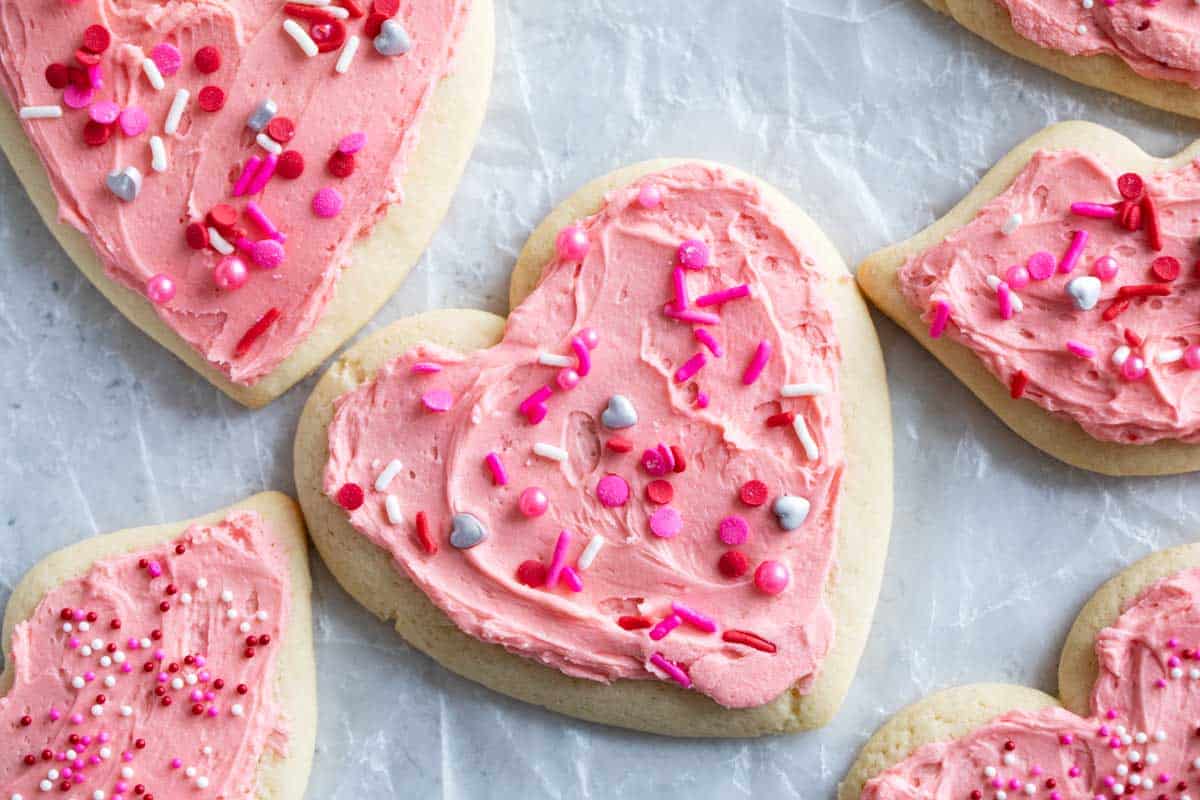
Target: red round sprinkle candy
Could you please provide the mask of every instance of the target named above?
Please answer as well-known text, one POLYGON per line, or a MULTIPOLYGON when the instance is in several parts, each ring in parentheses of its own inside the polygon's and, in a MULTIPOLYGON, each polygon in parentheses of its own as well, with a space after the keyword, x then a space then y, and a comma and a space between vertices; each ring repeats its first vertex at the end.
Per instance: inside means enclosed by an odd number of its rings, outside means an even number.
POLYGON ((729 578, 735 578, 743 576, 748 570, 749 566, 749 560, 744 554, 736 550, 731 550, 724 553, 720 558, 718 562, 718 568, 722 575, 729 578))
POLYGON ((36 764, 37 759, 35 755, 31 753, 25 755, 23 759, 23 763, 27 766, 32 766, 36 764))
POLYGON ((1122 197, 1128 200, 1136 200, 1140 198, 1144 189, 1144 183, 1140 176, 1135 173, 1126 173, 1117 178, 1117 187, 1122 197))
POLYGON ((345 25, 341 20, 334 19, 326 21, 315 21, 310 24, 310 35, 318 47, 318 52, 323 53, 340 49, 346 40, 347 30, 345 25))
POLYGON ((674 492, 672 484, 664 480, 654 480, 646 485, 645 490, 646 497, 649 501, 658 505, 664 505, 670 503, 674 496, 674 492))
POLYGON ((355 160, 354 155, 335 151, 330 157, 328 161, 327 167, 330 173, 339 178, 345 178, 352 174, 355 168, 355 160))
POLYGON ((198 105, 203 111, 210 112, 215 112, 220 110, 224 106, 226 99, 226 95, 223 89, 218 86, 212 85, 208 85, 200 89, 197 98, 198 105))
POLYGON ((374 0, 371 4, 371 9, 374 14, 379 14, 389 18, 395 16, 399 11, 400 4, 398 0, 374 0))
POLYGON ((85 91, 91 88, 91 83, 86 71, 78 66, 68 66, 68 83, 80 90, 85 91))
POLYGON ((1179 277, 1181 270, 1181 265, 1178 259, 1170 256, 1161 256, 1154 259, 1151 265, 1151 270, 1156 278, 1164 282, 1168 282, 1173 281, 1179 277))
POLYGON ((216 205, 210 210, 206 216, 207 223, 221 231, 225 231, 233 227, 238 222, 238 211, 231 205, 222 203, 216 205))
POLYGON ((300 151, 288 150, 280 154, 277 161, 276 174, 283 178, 291 180, 298 178, 303 173, 305 165, 304 159, 300 151))
POLYGON ((362 488, 358 484, 352 483, 346 483, 339 490, 337 494, 337 503, 347 510, 353 511, 362 506, 365 499, 365 494, 362 488))
POLYGON ((68 85, 69 81, 68 66, 58 61, 47 66, 45 72, 45 77, 47 82, 52 88, 59 89, 63 89, 68 85))
POLYGON ((526 560, 519 565, 516 572, 517 579, 523 585, 535 588, 545 585, 548 573, 548 568, 541 562, 534 560, 526 560))
POLYGON ((382 25, 389 17, 376 13, 371 13, 367 18, 364 24, 364 34, 369 38, 374 38, 380 33, 382 25))
POLYGON ((768 487, 761 481, 754 479, 743 484, 739 491, 739 497, 744 504, 755 507, 763 505, 766 501, 768 497, 768 487))
POLYGON ((90 119, 84 126, 83 135, 84 141, 90 146, 99 146, 105 144, 111 136, 112 128, 110 125, 105 125, 90 119))
POLYGON ((204 74, 210 74, 217 71, 221 65, 221 55, 219 50, 213 46, 203 46, 197 50, 194 56, 194 64, 197 70, 204 74))
POLYGON ((266 131, 272 139, 281 144, 285 144, 291 140, 295 134, 295 123, 289 118, 285 116, 275 116, 269 122, 267 126, 266 131))
MULTIPOLYGON (((607 440, 606 447, 611 451, 618 453, 626 453, 631 451, 633 447, 633 443, 624 437, 614 436, 607 440)), ((1200 272, 1200 262, 1198 262, 1197 270, 1200 272)))
POLYGON ((100 63, 101 59, 100 55, 82 48, 78 48, 74 54, 75 61, 80 65, 85 67, 94 66, 100 63))
POLYGON ((111 45, 111 33, 102 25, 98 24, 94 24, 87 27, 84 32, 82 38, 83 46, 88 50, 94 53, 103 53, 111 45))

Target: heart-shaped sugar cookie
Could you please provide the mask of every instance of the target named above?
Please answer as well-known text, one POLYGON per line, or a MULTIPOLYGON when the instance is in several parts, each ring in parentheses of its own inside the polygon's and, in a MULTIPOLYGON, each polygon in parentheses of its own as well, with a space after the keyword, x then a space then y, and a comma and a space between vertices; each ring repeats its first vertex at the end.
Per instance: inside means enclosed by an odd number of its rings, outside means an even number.
POLYGON ((1181 799, 1200 793, 1200 739, 1196 734, 1200 702, 1200 544, 1156 552, 1107 582, 1081 611, 1064 646, 1058 673, 1062 707, 1056 699, 1026 687, 1000 685, 964 686, 937 693, 898 713, 869 740, 840 787, 839 800, 916 800, 926 798, 1037 798, 1041 800, 1113 800, 1120 797, 1181 799))
POLYGON ((433 3, 283 3, 268 7, 245 0, 222 4, 81 1, 48 8, 32 0, 6 2, 0 34, 0 83, 10 104, 0 104, 0 143, 47 224, 82 271, 127 317, 233 398, 252 407, 264 405, 306 374, 365 323, 399 286, 444 215, 481 123, 492 74, 492 0, 439 0, 433 3), (388 39, 382 53, 372 42, 378 36, 388 39))
POLYGON ((876 596, 891 506, 890 431, 878 342, 851 279, 825 236, 776 190, 726 167, 697 162, 651 162, 621 170, 586 187, 547 218, 527 243, 512 278, 510 319, 470 311, 440 311, 402 320, 350 350, 320 382, 304 411, 296 441, 296 481, 321 554, 352 595, 449 668, 507 694, 587 719, 667 734, 694 736, 754 735, 821 725, 833 715, 852 678, 876 596), (793 531, 783 531, 771 505, 784 494, 807 500, 812 510, 793 531), (479 523, 484 539, 465 550, 455 538, 475 529, 457 518, 464 513, 479 523), (449 392, 448 411, 430 406, 431 392, 449 392))

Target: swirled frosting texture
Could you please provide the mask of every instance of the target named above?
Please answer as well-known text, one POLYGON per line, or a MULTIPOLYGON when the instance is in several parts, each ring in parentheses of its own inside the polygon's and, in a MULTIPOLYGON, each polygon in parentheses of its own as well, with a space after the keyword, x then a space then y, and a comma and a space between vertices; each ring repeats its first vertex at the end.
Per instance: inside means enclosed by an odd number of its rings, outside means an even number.
POLYGON ((1118 0, 1114 4, 1100 0, 1087 4, 1074 0, 995 0, 1009 11, 1014 31, 1041 46, 1074 55, 1110 54, 1119 57, 1136 72, 1144 77, 1185 83, 1200 89, 1200 8, 1191 0, 1161 0, 1157 3, 1138 0, 1118 0))
POLYGON ((1195 796, 1200 784, 1193 761, 1200 755, 1200 739, 1196 735, 1196 720, 1200 718, 1200 666, 1195 648, 1200 644, 1200 608, 1195 604, 1200 587, 1200 570, 1188 570, 1155 584, 1126 608, 1114 625, 1101 631, 1095 643, 1101 669, 1092 693, 1092 716, 1085 719, 1057 707, 1036 712, 1016 711, 1001 716, 960 739, 926 745, 867 784, 861 796, 868 800, 992 797, 1003 791, 1009 797, 1104 799, 1125 796, 1153 798, 1195 796))
MULTIPOLYGON (((81 136, 89 111, 65 108, 63 119, 26 120, 23 128, 43 162, 58 203, 60 220, 84 232, 110 277, 141 293, 152 276, 165 273, 175 281, 175 298, 155 307, 159 317, 201 354, 237 382, 251 384, 274 369, 308 336, 334 294, 338 275, 349 262, 351 246, 379 220, 390 204, 399 202, 407 160, 417 141, 419 123, 439 78, 447 70, 470 3, 465 0, 425 0, 401 3, 399 18, 412 38, 412 50, 399 58, 377 55, 359 20, 347 20, 348 34, 362 36, 362 44, 347 75, 334 73, 337 50, 307 59, 283 30, 284 3, 243 0, 162 3, 145 0, 86 0, 49 4, 37 0, 6 0, 0 10, 0 85, 14 107, 62 103, 63 92, 50 87, 43 73, 52 62, 70 63, 86 27, 101 23, 112 32, 112 43, 102 56, 103 88, 94 92, 93 102, 114 101, 123 108, 140 107, 149 117, 149 130, 132 138, 116 130, 105 145, 89 147, 81 136), (253 199, 287 238, 284 264, 271 271, 252 269, 246 285, 233 291, 217 289, 212 273, 221 256, 213 249, 191 250, 185 240, 185 227, 222 202, 241 210, 253 199), (295 125, 295 136, 285 147, 303 154, 307 167, 297 180, 275 177, 256 195, 234 198, 230 195, 246 159, 266 156, 246 122, 260 101, 270 98, 295 125), (161 43, 173 44, 183 56, 183 66, 156 92, 141 69, 143 58, 161 43), (359 130, 367 134, 367 146, 355 154, 356 168, 351 176, 338 179, 325 169, 341 138, 359 130), (104 185, 108 173, 133 165, 145 178, 135 201, 121 202, 104 185), (315 193, 327 185, 338 189, 346 202, 337 218, 318 218, 309 206, 315 193), (163 133, 168 111, 179 88, 190 91, 190 100, 176 134, 163 133), (206 45, 220 49, 219 71, 203 75, 192 63, 195 52, 206 45), (199 91, 210 84, 223 88, 227 99, 221 111, 205 112, 198 105, 199 91), (241 354, 237 344, 271 308, 279 311, 277 320, 241 354), (153 172, 148 141, 151 134, 163 137, 169 166, 165 173, 153 172)), ((266 238, 253 222, 239 219, 238 225, 251 240, 266 238)))
POLYGON ((1029 377, 1025 396, 1048 410, 1065 415, 1098 440, 1145 444, 1163 439, 1200 440, 1200 374, 1180 359, 1161 364, 1158 357, 1200 343, 1194 298, 1198 277, 1193 267, 1197 257, 1196 236, 1200 231, 1200 167, 1192 162, 1173 172, 1144 177, 1146 192, 1156 202, 1164 249, 1153 251, 1146 230, 1128 231, 1112 220, 1086 218, 1070 213, 1073 202, 1115 203, 1121 200, 1116 184, 1117 174, 1092 156, 1077 150, 1036 153, 1010 187, 982 208, 975 220, 905 263, 899 273, 900 290, 914 307, 928 313, 938 301, 948 303, 951 321, 946 334, 973 350, 993 374, 1008 384, 1019 371, 1029 377), (1089 234, 1086 245, 1072 273, 1060 273, 1015 290, 1025 309, 1005 321, 987 277, 1004 278, 1010 265, 1025 265, 1036 252, 1049 252, 1058 264, 1080 230, 1089 234), (1175 257, 1183 267, 1168 296, 1132 299, 1128 308, 1113 319, 1105 319, 1105 310, 1116 300, 1122 286, 1158 283, 1150 264, 1161 255, 1175 257), (1092 310, 1080 311, 1065 290, 1069 280, 1092 272, 1095 260, 1111 255, 1121 267, 1115 279, 1102 283, 1098 302, 1092 310), (1149 371, 1142 380, 1127 381, 1112 356, 1128 344, 1127 329, 1143 341, 1129 352, 1145 361, 1149 371), (1096 349, 1096 358, 1080 358, 1066 350, 1067 341, 1077 341, 1096 349), (1007 236, 1002 229, 1014 214, 1021 215, 1020 227, 1007 236))
POLYGON ((695 688, 731 708, 762 704, 796 684, 806 690, 830 647, 834 623, 822 595, 833 557, 840 483, 844 467, 837 381, 840 353, 820 271, 753 185, 703 165, 684 165, 609 194, 600 212, 580 222, 591 246, 582 263, 556 259, 547 264, 538 287, 511 315, 501 343, 465 358, 425 345, 392 360, 369 382, 338 400, 329 432, 325 490, 333 498, 348 481, 367 489, 366 503, 349 514, 355 528, 390 554, 409 577, 466 633, 579 677, 602 681, 663 676, 648 660, 657 653, 685 670, 695 688), (690 298, 747 283, 753 295, 713 307, 720 323, 704 326, 724 349, 694 376, 680 383, 675 371, 702 348, 690 324, 663 314, 674 298, 672 279, 677 247, 686 239, 701 239, 712 249, 711 266, 685 274, 690 298), (570 354, 572 337, 589 328, 599 333, 589 372, 571 391, 555 390, 543 421, 532 425, 517 410, 524 398, 555 379, 556 368, 539 364, 539 353, 570 354), (607 544, 582 576, 583 591, 525 586, 515 576, 522 561, 548 562, 562 529, 573 534, 567 562, 573 566, 591 537, 603 536, 607 544), (662 443, 678 447, 684 471, 666 473, 683 529, 672 539, 652 535, 647 518, 659 508, 644 493, 650 478, 637 455, 662 443), (720 630, 710 634, 685 623, 659 641, 618 625, 619 617, 642 615, 656 622, 670 615, 674 601, 714 618, 720 630), (724 577, 717 562, 727 548, 718 537, 718 523, 729 514, 745 518, 750 536, 738 549, 748 557, 750 572, 739 578, 724 577), (452 514, 466 512, 480 520, 489 535, 479 546, 462 551, 447 544, 452 514), (812 506, 804 525, 788 533, 774 520, 770 501, 785 493, 806 498, 812 506), (791 585, 773 597, 756 589, 751 573, 762 560, 779 560, 791 569, 791 585), (637 410, 637 425, 614 432, 601 426, 601 414, 614 394, 625 395, 637 410), (805 419, 820 455, 810 461, 790 426, 766 427, 766 418, 788 409, 805 419), (627 504, 609 508, 597 499, 596 486, 608 474, 620 475, 632 488, 627 504), (518 496, 530 485, 545 489, 550 510, 528 519, 518 511, 518 496), (750 508, 739 501, 739 487, 751 478, 764 482, 771 497, 765 505, 750 508), (743 373, 762 340, 773 346, 773 354, 755 383, 743 385, 743 373), (748 631, 776 646, 773 653, 722 640, 726 629, 748 631), (429 556, 414 534, 414 517, 423 510, 440 551, 429 556), (821 383, 831 391, 821 397, 780 398, 783 384, 821 383), (448 390, 454 399, 451 411, 432 414, 421 402, 429 390, 448 390), (496 486, 483 460, 490 451, 501 456, 509 484, 496 486), (562 464, 533 454, 536 442, 562 447, 569 456, 562 464), (374 488, 378 475, 395 458, 404 467, 381 492, 374 488), (661 190, 661 205, 647 209, 637 201, 642 186, 661 190), (613 452, 605 443, 618 434, 634 445, 630 453, 613 452), (390 493, 404 517, 393 525, 384 507, 390 493), (412 374, 418 362, 441 364, 439 374, 412 374))
POLYGON ((173 542, 150 550, 97 561, 83 577, 65 582, 46 594, 31 617, 14 627, 10 656, 15 685, 0 702, 0 796, 37 797, 45 780, 56 795, 91 797, 98 791, 109 797, 151 794, 156 797, 255 798, 257 764, 267 750, 283 754, 287 745, 287 725, 278 703, 274 655, 282 645, 291 606, 285 556, 254 512, 237 512, 217 524, 192 526, 173 542), (269 643, 248 648, 246 636, 265 637, 269 643))

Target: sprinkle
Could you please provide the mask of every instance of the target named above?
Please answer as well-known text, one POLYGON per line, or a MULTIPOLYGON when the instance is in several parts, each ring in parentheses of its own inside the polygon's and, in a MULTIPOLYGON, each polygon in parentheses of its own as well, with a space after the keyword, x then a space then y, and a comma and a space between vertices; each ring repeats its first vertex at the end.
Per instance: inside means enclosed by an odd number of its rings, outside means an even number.
POLYGON ((779 427, 791 425, 796 415, 794 411, 789 410, 769 416, 765 421, 766 427, 779 427))
POLYGON ((312 202, 313 213, 322 218, 332 218, 337 216, 343 208, 344 201, 341 194, 333 187, 324 187, 315 192, 312 202))
POLYGON ((1111 321, 1128 309, 1130 305, 1131 301, 1127 299, 1116 300, 1106 308, 1102 315, 1103 321, 1111 321))
POLYGON ((531 588, 537 588, 545 585, 547 573, 547 568, 539 561, 530 559, 523 562, 519 565, 516 571, 516 575, 518 582, 531 588))
POLYGON ((811 461, 816 461, 819 457, 819 450, 815 441, 812 437, 806 424, 803 416, 797 415, 793 422, 793 428, 805 452, 807 459, 811 461))
POLYGON ((393 525, 399 525, 403 523, 404 519, 399 500, 395 495, 389 494, 385 498, 385 507, 389 523, 393 525))
POLYGON ((744 645, 768 653, 775 653, 777 649, 776 645, 765 639, 752 633, 738 630, 726 630, 722 635, 722 640, 731 643, 744 645))
POLYGON ((267 216, 260 206, 255 201, 249 201, 246 206, 245 211, 246 215, 268 236, 282 243, 286 241, 286 236, 280 232, 267 216))
POLYGON ((696 328, 693 332, 696 339, 700 342, 711 352, 714 357, 719 358, 723 355, 723 351, 718 341, 712 336, 710 332, 702 328, 696 328))
POLYGON ((1183 349, 1176 348, 1158 353, 1156 360, 1158 363, 1164 365, 1174 363, 1183 359, 1184 355, 1183 349))
POLYGON ((742 381, 743 385, 750 385, 754 383, 762 372, 771 357, 772 351, 772 346, 770 342, 766 340, 761 340, 758 345, 755 353, 745 371, 742 377, 742 381))
POLYGON ((713 619, 678 602, 672 602, 672 608, 676 615, 693 627, 705 632, 710 633, 716 632, 717 628, 717 624, 713 619))
POLYGON ((273 307, 266 311, 254 325, 250 327, 237 344, 234 351, 234 357, 239 358, 245 355, 257 339, 261 337, 282 314, 278 308, 273 307))
POLYGON ((274 153, 269 152, 245 192, 249 195, 255 195, 261 192, 265 187, 274 173, 278 163, 278 156, 274 153))
POLYGON ((208 231, 210 243, 217 252, 223 255, 229 255, 233 253, 235 249, 228 241, 224 239, 214 227, 209 227, 208 231))
POLYGON ((488 453, 485 458, 485 462, 489 469, 492 475, 493 485, 500 486, 508 485, 508 478, 505 469, 498 454, 494 451, 488 453))
POLYGON ((633 443, 623 437, 617 436, 613 436, 606 441, 605 445, 606 449, 616 453, 629 453, 633 448, 633 443))
POLYGON ((377 477, 374 483, 374 489, 378 492, 382 492, 386 490, 390 483, 403 469, 403 465, 401 461, 393 458, 386 466, 377 477))
POLYGON ((684 241, 678 246, 676 255, 677 263, 689 269, 702 269, 709 264, 710 253, 707 245, 702 241, 695 239, 689 239, 684 241))
POLYGON ((197 70, 203 74, 210 74, 217 71, 220 67, 221 63, 221 57, 220 50, 213 46, 203 46, 197 50, 194 56, 194 64, 197 70))
POLYGON ((412 365, 410 372, 417 374, 430 374, 442 372, 442 366, 434 362, 417 362, 412 365))
POLYGON ((577 569, 582 572, 588 570, 607 541, 603 536, 596 534, 589 540, 588 544, 579 557, 577 563, 577 569))
POLYGON ((950 317, 950 308, 947 302, 940 300, 935 303, 934 310, 934 314, 929 331, 931 338, 940 338, 943 334, 950 317))
POLYGON ((360 38, 356 35, 352 35, 347 40, 341 49, 335 65, 335 72, 338 74, 346 74, 350 67, 360 44, 360 38))
POLYGON ((1031 278, 1035 280, 1045 280, 1049 278, 1053 275, 1055 268, 1055 260, 1052 254, 1044 251, 1039 251, 1031 256, 1027 262, 1026 268, 1031 278))
POLYGON ((568 457, 567 451, 559 447, 546 443, 537 442, 533 446, 533 450, 535 454, 543 458, 559 462, 565 462, 568 457))
POLYGON ((1114 219, 1117 215, 1117 211, 1115 207, 1098 203, 1084 202, 1075 202, 1070 207, 1070 212, 1076 215, 1096 219, 1114 219))
POLYGON ((281 153, 283 149, 281 145, 264 132, 260 132, 256 137, 256 143, 265 150, 273 154, 277 155, 281 153))
POLYGON ((302 5, 316 7, 322 7, 330 5, 330 0, 290 0, 288 1, 298 5, 302 5))
POLYGON ((426 409, 432 412, 439 413, 447 411, 453 406, 453 396, 448 390, 440 389, 433 389, 426 392, 422 395, 422 402, 426 409))
POLYGON ((545 418, 547 411, 545 401, 553 394, 553 390, 549 385, 544 385, 529 395, 519 406, 520 413, 524 415, 531 424, 538 424, 545 418))
POLYGON ((164 143, 161 137, 156 135, 149 138, 149 145, 151 153, 151 166, 154 171, 161 173, 166 171, 168 167, 168 163, 164 143))
POLYGON ((566 565, 567 552, 572 538, 570 532, 562 530, 557 538, 550 565, 548 569, 546 583, 547 587, 554 588, 557 584, 566 565))
POLYGON ((232 196, 237 197, 244 195, 259 167, 262 163, 262 159, 256 156, 252 156, 247 159, 244 165, 241 173, 234 186, 232 192, 232 196))
POLYGON ((124 135, 129 137, 133 137, 141 134, 149 127, 149 118, 145 111, 139 107, 131 106, 122 110, 118 119, 118 123, 124 135))
POLYGON ((582 338, 578 335, 572 337, 571 343, 572 349, 575 354, 577 360, 576 371, 580 377, 586 377, 590 372, 591 364, 590 349, 582 338))
POLYGON ((319 48, 308 33, 293 19, 286 19, 283 24, 284 31, 297 43, 304 55, 311 58, 319 53, 319 48))
POLYGON ((749 526, 745 519, 736 515, 731 515, 722 519, 718 525, 718 537, 723 544, 730 546, 737 546, 745 543, 749 536, 749 526))
POLYGON ((549 506, 549 498, 543 490, 535 485, 523 490, 518 499, 518 507, 521 513, 528 517, 535 517, 543 515, 549 506))
POLYGON ((574 362, 570 357, 563 355, 546 352, 540 352, 538 358, 538 363, 545 366, 565 368, 574 366, 574 362))
POLYGON ((293 180, 299 177, 303 174, 305 165, 304 158, 300 152, 293 150, 285 150, 279 157, 277 172, 281 177, 289 180, 293 180))
POLYGON ((165 85, 164 79, 158 67, 151 58, 144 58, 141 63, 142 69, 152 87, 157 91, 161 91, 165 85))
POLYGON ((1001 228, 1002 233, 1007 236, 1016 232, 1023 222, 1023 216, 1019 213, 1013 213, 1006 219, 1001 228))
POLYGON ((618 475, 609 474, 601 478, 596 487, 596 496, 605 507, 614 508, 624 506, 628 501, 630 494, 630 488, 628 482, 618 475))
POLYGON ((652 533, 660 538, 668 539, 673 538, 682 530, 682 520, 678 512, 669 506, 664 506, 655 511, 649 519, 649 526, 652 533))
POLYGON ((583 584, 581 578, 571 566, 564 566, 561 573, 562 580, 566 582, 570 590, 574 592, 580 592, 583 588, 583 584))
POLYGON ((746 284, 742 284, 737 286, 732 287, 716 292, 700 296, 696 300, 696 305, 703 307, 722 304, 726 302, 750 296, 750 287, 746 284))
POLYGON ((781 389, 780 395, 785 398, 790 398, 814 396, 827 394, 830 390, 828 385, 817 383, 795 383, 793 384, 785 384, 781 389))
POLYGON ((1147 234, 1151 248, 1155 251, 1163 250, 1163 243, 1156 206, 1150 195, 1145 193, 1141 200, 1141 207, 1146 224, 1147 234))
POLYGON ((1071 272, 1074 268, 1088 241, 1089 235, 1086 230, 1078 230, 1074 232, 1072 241, 1058 266, 1059 273, 1066 274, 1071 272))
POLYGON ((672 614, 662 620, 650 630, 649 635, 650 640, 658 641, 664 638, 684 621, 678 614, 672 614))
POLYGON ((766 501, 769 490, 765 483, 755 478, 744 483, 739 490, 739 497, 742 503, 748 506, 755 507, 763 505, 766 501))
POLYGON ((675 300, 674 309, 684 311, 689 305, 689 298, 687 289, 685 272, 681 266, 675 266, 673 269, 673 280, 675 296, 675 300))
POLYGON ((681 321, 697 324, 708 324, 712 325, 719 324, 720 318, 716 315, 708 312, 698 311, 693 309, 677 310, 670 303, 663 307, 663 312, 665 316, 681 321))
POLYGON ((625 630, 638 630, 648 628, 653 626, 653 621, 647 617, 626 615, 618 618, 617 622, 619 626, 625 630))
POLYGON ((427 517, 424 511, 419 511, 416 516, 416 530, 420 541, 427 554, 432 555, 436 554, 438 550, 438 545, 429 532, 427 517))
POLYGON ((690 677, 681 669, 675 664, 669 661, 660 653, 656 652, 650 656, 650 662, 656 667, 667 675, 684 689, 690 688, 692 684, 690 677))
POLYGON ((1117 298, 1123 300, 1141 297, 1166 296, 1172 294, 1172 287, 1168 285, 1160 283, 1154 283, 1152 284, 1128 285, 1118 287, 1117 298))
POLYGON ((1023 370, 1020 370, 1012 376, 1010 383, 1010 396, 1014 399, 1019 399, 1023 396, 1029 380, 1027 373, 1023 370))
POLYGON ((1181 265, 1178 259, 1171 256, 1161 256, 1154 259, 1151 264, 1151 270, 1156 278, 1160 281, 1165 282, 1170 282, 1175 280, 1179 277, 1181 270, 1181 265))
POLYGON ((997 295, 997 301, 1001 318, 1005 320, 1010 320, 1014 313, 1014 309, 1012 301, 1013 297, 1013 293, 1006 283, 1002 282, 998 286, 996 291, 997 295))
POLYGON ((20 109, 19 115, 21 119, 52 119, 61 118, 63 114, 61 106, 55 105, 45 105, 41 106, 25 106, 20 109))
POLYGON ((1092 347, 1074 340, 1068 340, 1066 344, 1066 348, 1069 352, 1078 357, 1084 359, 1091 359, 1095 357, 1096 351, 1092 347))
POLYGON ((697 352, 682 365, 677 370, 674 376, 675 383, 683 383, 691 379, 702 368, 707 364, 707 356, 702 352, 697 352))

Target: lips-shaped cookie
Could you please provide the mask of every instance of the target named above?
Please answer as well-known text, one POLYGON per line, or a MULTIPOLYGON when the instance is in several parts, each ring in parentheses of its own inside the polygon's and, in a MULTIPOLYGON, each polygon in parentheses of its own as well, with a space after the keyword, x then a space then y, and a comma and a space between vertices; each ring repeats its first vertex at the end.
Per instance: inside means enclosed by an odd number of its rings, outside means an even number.
POLYGON ((1022 687, 999 685, 964 686, 935 694, 898 713, 869 740, 840 788, 839 800, 917 800, 921 798, 1037 798, 1041 800, 1107 800, 1120 797, 1180 800, 1200 794, 1200 739, 1197 735, 1200 696, 1200 545, 1190 545, 1152 554, 1106 583, 1081 611, 1066 641, 1059 666, 1059 688, 1064 708, 1051 696, 1022 687))
POLYGON ((1075 122, 1049 127, 1011 151, 958 206, 919 235, 867 258, 857 276, 872 301, 917 338, 1010 427, 1033 444, 1067 463, 1107 474, 1166 474, 1200 469, 1200 410, 1194 389, 1200 382, 1200 333, 1195 326, 1200 198, 1200 175, 1194 163, 1197 145, 1169 159, 1151 158, 1126 138, 1098 126, 1075 122))
POLYGON ((412 4, 390 0, 263 4, 85 0, 48 7, 33 0, 13 0, 0 11, 0 83, 10 104, 0 104, 0 143, 44 219, 82 271, 126 316, 232 397, 250 406, 264 405, 301 378, 359 328, 397 288, 443 217, 481 121, 492 70, 492 8, 490 0, 442 0, 412 4), (394 42, 405 38, 409 46, 401 53, 394 42))
POLYGON ((168 798, 213 797, 241 800, 264 797, 297 800, 304 796, 315 740, 315 672, 311 636, 310 587, 303 522, 294 501, 280 494, 264 493, 200 519, 123 531, 90 539, 51 555, 28 572, 8 600, 3 629, 6 670, 0 679, 0 797, 168 798))
POLYGON ((1196 25, 1193 0, 1162 0, 1154 2, 1139 0, 980 0, 925 0, 927 5, 950 16, 971 31, 1009 53, 1088 86, 1115 92, 1150 106, 1194 117, 1200 117, 1200 26, 1196 25))
POLYGON ((587 719, 677 735, 750 735, 821 725, 833 715, 854 672, 876 596, 890 516, 890 434, 884 378, 874 331, 843 265, 824 235, 778 192, 729 168, 697 162, 653 162, 621 170, 588 186, 543 222, 525 247, 513 277, 509 320, 471 311, 433 312, 399 322, 350 351, 321 381, 305 409, 296 441, 297 482, 323 558, 350 593, 449 668, 513 696, 587 719))

